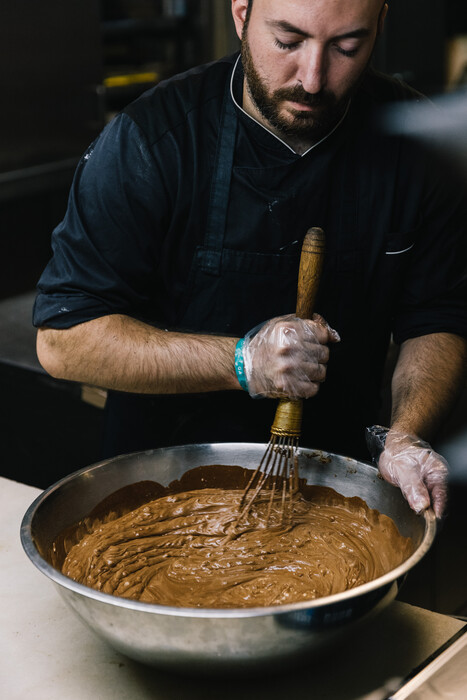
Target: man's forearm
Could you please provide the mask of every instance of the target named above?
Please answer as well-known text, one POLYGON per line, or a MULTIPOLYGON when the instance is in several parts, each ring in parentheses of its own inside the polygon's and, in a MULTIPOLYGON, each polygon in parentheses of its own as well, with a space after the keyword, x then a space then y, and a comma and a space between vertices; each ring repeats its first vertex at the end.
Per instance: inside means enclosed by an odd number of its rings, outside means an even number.
POLYGON ((42 365, 52 376, 121 391, 158 394, 177 393, 189 393, 221 390, 240 389, 234 367, 236 338, 178 333, 161 330, 124 315, 109 315, 63 330, 44 328, 39 330, 37 341, 37 354, 42 365))
POLYGON ((448 416, 465 385, 467 361, 467 341, 456 335, 445 333, 438 333, 411 339, 402 344, 392 381, 392 427, 403 433, 416 435, 426 440, 431 441, 442 424, 448 416))

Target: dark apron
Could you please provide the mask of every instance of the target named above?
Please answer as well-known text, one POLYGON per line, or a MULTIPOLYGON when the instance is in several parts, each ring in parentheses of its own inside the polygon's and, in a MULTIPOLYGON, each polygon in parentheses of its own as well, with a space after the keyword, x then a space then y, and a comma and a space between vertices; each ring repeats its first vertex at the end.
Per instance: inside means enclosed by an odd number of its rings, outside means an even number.
MULTIPOLYGON (((294 312, 301 242, 309 226, 324 225, 328 228, 327 251, 321 291, 315 308, 339 330, 345 321, 347 305, 354 294, 358 297, 362 277, 356 247, 358 189, 352 149, 345 147, 344 167, 332 175, 332 182, 318 177, 304 196, 286 186, 290 165, 269 169, 233 167, 238 122, 234 104, 227 89, 224 99, 204 242, 196 251, 186 289, 185 309, 178 320, 177 327, 188 332, 199 332, 242 337, 250 329, 271 317, 294 312), (283 243, 277 251, 264 253, 236 249, 225 243, 229 233, 251 231, 267 242, 272 238, 283 243), (330 185, 336 195, 333 202, 327 195, 330 185), (346 286, 345 304, 342 308, 342 283, 346 286)), ((147 396, 110 392, 107 403, 104 448, 104 457, 163 446, 216 442, 268 442, 277 401, 265 399, 253 399, 244 391, 221 391, 197 394, 147 396)), ((331 353, 344 358, 340 371, 331 374, 330 390, 321 389, 318 398, 306 402, 302 444, 350 454, 362 453, 363 432, 356 438, 354 424, 342 425, 336 403, 341 392, 340 383, 346 366, 352 363, 337 345, 331 353)), ((291 167, 306 168, 299 160, 291 167)))

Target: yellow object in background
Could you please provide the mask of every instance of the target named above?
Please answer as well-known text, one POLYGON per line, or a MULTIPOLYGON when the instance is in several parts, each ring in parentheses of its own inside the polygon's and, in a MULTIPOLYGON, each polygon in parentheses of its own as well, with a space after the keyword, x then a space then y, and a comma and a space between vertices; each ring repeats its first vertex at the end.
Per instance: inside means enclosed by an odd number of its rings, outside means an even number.
POLYGON ((139 72, 141 73, 136 73, 121 75, 115 75, 104 78, 103 84, 106 88, 121 87, 141 83, 152 83, 157 81, 159 77, 156 72, 139 72))

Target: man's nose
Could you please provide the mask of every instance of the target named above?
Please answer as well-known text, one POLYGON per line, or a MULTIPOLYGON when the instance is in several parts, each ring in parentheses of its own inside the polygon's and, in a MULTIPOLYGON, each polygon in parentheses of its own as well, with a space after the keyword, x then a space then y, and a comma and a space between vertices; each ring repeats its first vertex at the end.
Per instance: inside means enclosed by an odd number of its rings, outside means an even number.
POLYGON ((324 48, 316 44, 309 47, 300 57, 300 64, 297 73, 297 78, 306 92, 310 94, 318 94, 324 86, 326 81, 326 58, 324 48))

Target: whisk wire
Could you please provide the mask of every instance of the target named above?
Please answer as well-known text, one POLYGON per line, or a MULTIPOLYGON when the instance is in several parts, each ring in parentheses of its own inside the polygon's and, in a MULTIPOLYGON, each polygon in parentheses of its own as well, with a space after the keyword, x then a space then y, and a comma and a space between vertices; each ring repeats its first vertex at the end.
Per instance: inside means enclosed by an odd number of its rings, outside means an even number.
POLYGON ((298 484, 296 470, 296 454, 298 446, 298 436, 280 435, 273 433, 266 450, 257 468, 251 477, 244 491, 240 504, 240 513, 237 523, 247 516, 254 502, 261 503, 261 496, 267 497, 268 503, 265 521, 266 526, 270 525, 274 504, 280 503, 280 518, 279 525, 284 525, 286 520, 290 520, 293 507, 293 498, 298 484))

